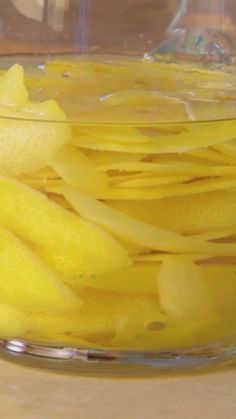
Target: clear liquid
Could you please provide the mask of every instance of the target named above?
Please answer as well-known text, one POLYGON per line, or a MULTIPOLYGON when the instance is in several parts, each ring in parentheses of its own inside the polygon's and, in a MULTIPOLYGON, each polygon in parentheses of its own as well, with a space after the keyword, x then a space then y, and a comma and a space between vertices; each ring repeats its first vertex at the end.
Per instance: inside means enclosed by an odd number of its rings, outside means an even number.
POLYGON ((236 135, 234 76, 232 69, 222 71, 160 63, 148 63, 108 57, 106 59, 57 61, 48 63, 42 73, 29 67, 25 82, 32 100, 55 99, 68 117, 52 102, 42 105, 23 104, 23 91, 15 84, 13 97, 5 97, 0 89, 1 115, 0 192, 1 196, 0 215, 1 234, 0 275, 2 281, 0 307, 0 336, 5 337, 18 337, 39 342, 47 342, 86 347, 139 350, 153 350, 191 347, 235 338, 236 291, 236 135))

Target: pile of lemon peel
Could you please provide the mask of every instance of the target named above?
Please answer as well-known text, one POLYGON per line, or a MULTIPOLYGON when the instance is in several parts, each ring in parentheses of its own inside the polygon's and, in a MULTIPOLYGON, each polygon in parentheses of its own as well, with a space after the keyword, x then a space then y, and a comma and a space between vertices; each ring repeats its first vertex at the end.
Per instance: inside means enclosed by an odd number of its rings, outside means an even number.
MULTIPOLYGON (((32 102, 25 86, 36 86, 38 82, 25 77, 22 66, 15 65, 0 77, 0 245, 0 336, 16 336, 48 342, 66 343, 79 346, 153 350, 189 346, 230 337, 234 334, 233 320, 236 313, 236 121, 192 122, 192 115, 185 101, 155 93, 150 90, 156 73, 164 80, 163 71, 180 71, 178 66, 140 63, 136 73, 146 81, 147 89, 130 90, 128 81, 134 71, 132 64, 113 64, 56 62, 46 65, 45 85, 60 83, 60 76, 66 72, 76 79, 90 77, 98 92, 103 79, 110 84, 117 80, 117 88, 113 95, 105 97, 102 106, 110 116, 114 115, 114 125, 72 124, 57 101, 32 102), (126 111, 131 119, 134 111, 154 110, 155 106, 167 123, 119 125, 115 123, 126 111), (170 122, 171 113, 176 111, 179 118, 186 117, 188 122, 170 122), (98 83, 98 73, 102 78, 98 83)), ((202 83, 208 82, 212 72, 185 68, 185 79, 187 86, 193 82, 197 71, 202 83)), ((214 84, 223 83, 227 77, 221 72, 213 72, 214 84)))

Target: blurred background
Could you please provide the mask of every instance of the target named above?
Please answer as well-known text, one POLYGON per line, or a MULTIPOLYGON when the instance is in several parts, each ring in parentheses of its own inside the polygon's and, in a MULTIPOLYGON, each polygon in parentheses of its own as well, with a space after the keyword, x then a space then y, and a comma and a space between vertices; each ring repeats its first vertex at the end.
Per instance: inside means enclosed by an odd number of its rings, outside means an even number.
MULTIPOLYGON (((140 54, 152 50, 163 41, 166 31, 180 7, 186 0, 54 0, 0 0, 0 54, 25 53, 31 53, 38 54, 48 52, 103 53, 140 54)), ((223 26, 236 40, 236 22, 234 18, 236 14, 236 0, 187 0, 192 13, 187 22, 188 27, 198 26, 199 22, 202 18, 202 13, 212 11, 211 17, 207 16, 205 20, 208 26, 212 24, 217 29, 223 26), (220 20, 219 10, 223 10, 220 20), (214 9, 219 11, 214 14, 214 9), (199 9, 201 11, 199 19, 199 9)))
POLYGON ((5 54, 21 52, 30 52, 39 53, 46 50, 68 51, 83 52, 89 51, 95 53, 101 51, 105 52, 142 53, 151 49, 162 41, 167 28, 178 8, 181 0, 49 0, 0 0, 0 48, 1 54, 5 54))

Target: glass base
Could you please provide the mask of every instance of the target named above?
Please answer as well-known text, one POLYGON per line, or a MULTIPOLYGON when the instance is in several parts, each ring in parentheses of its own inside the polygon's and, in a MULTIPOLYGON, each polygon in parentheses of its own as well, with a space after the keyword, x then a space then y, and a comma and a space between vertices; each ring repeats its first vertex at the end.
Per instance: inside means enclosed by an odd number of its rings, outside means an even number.
POLYGON ((56 345, 49 345, 32 343, 17 339, 12 340, 0 340, 0 357, 6 360, 25 366, 46 370, 50 372, 87 376, 112 377, 116 378, 123 377, 145 377, 158 376, 166 374, 203 372, 207 372, 218 369, 232 364, 236 357, 236 346, 226 347, 222 345, 207 346, 203 346, 192 349, 155 352, 112 351, 108 350, 82 349, 56 345))

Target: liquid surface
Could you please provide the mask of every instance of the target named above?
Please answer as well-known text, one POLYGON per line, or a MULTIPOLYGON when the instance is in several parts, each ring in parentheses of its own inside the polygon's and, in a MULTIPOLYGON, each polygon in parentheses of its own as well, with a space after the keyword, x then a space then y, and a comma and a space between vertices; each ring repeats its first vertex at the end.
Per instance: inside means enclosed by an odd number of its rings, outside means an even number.
POLYGON ((0 228, 0 336, 87 347, 145 350, 183 348, 235 338, 236 290, 236 134, 235 76, 233 69, 221 70, 174 64, 107 59, 103 60, 59 60, 46 63, 41 70, 27 66, 25 75, 21 66, 15 65, 7 71, 3 70, 0 80, 0 228))

